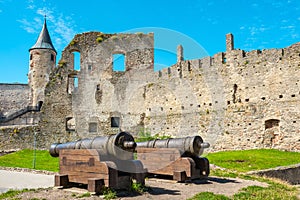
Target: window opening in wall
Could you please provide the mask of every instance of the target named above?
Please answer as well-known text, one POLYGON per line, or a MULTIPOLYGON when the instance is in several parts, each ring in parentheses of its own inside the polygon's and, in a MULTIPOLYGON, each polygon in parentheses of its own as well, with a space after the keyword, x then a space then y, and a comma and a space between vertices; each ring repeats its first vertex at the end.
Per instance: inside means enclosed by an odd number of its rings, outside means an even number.
POLYGON ((30 60, 32 60, 32 56, 33 57, 31 53, 30 55, 30 60))
POLYGON ((120 126, 120 117, 111 117, 111 128, 119 128, 120 126))
POLYGON ((68 94, 71 94, 78 89, 78 79, 77 75, 69 75, 68 78, 68 86, 67 90, 68 94))
POLYGON ((238 88, 237 84, 234 84, 233 89, 233 96, 232 94, 233 99, 233 103, 236 103, 236 96, 237 88, 238 88))
POLYGON ((93 122, 89 123, 89 132, 97 132, 97 123, 96 122, 93 122))
POLYGON ((113 54, 113 71, 126 71, 125 60, 125 55, 123 54, 113 54))
POLYGON ((51 54, 51 61, 54 61, 54 56, 55 55, 51 54))
POLYGON ((246 54, 244 50, 242 52, 242 57, 246 57, 246 54))
POLYGON ((279 98, 283 98, 283 95, 279 95, 279 98))
POLYGON ((168 75, 169 74, 171 74, 171 68, 167 68, 168 75))
POLYGON ((65 121, 66 125, 65 124, 66 127, 66 131, 75 131, 75 119, 72 117, 66 117, 66 123, 65 121))
POLYGON ((295 97, 295 94, 292 94, 291 97, 295 97))
POLYGON ((78 77, 74 77, 74 89, 76 90, 78 87, 78 77))
POLYGON ((280 120, 276 119, 268 119, 270 120, 266 120, 265 123, 265 130, 271 128, 278 126, 279 126, 279 124, 280 120))
POLYGON ((73 52, 74 60, 74 67, 73 65, 74 69, 75 70, 80 71, 80 52, 73 52))

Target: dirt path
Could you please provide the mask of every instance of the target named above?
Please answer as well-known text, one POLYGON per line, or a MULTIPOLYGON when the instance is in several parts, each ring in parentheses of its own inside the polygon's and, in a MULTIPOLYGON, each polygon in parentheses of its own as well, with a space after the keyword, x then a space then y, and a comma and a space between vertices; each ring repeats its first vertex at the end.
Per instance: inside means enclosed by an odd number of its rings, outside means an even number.
MULTIPOLYGON (((178 200, 186 199, 192 197, 196 194, 202 192, 212 192, 216 194, 223 194, 227 196, 231 196, 236 193, 242 188, 247 187, 251 185, 255 185, 265 187, 268 185, 257 181, 245 180, 241 179, 225 178, 211 177, 205 181, 195 181, 191 183, 178 183, 170 180, 152 179, 146 180, 146 185, 152 188, 147 192, 141 195, 137 194, 133 195, 126 192, 122 192, 118 193, 118 199, 127 200, 137 200, 154 199, 163 200, 167 199, 178 200)), ((22 194, 17 197, 21 199, 26 200, 34 198, 51 200, 64 199, 79 199, 77 198, 88 191, 84 189, 73 188, 65 189, 49 188, 49 189, 36 192, 31 192, 22 194)), ((81 199, 85 199, 90 200, 95 199, 99 199, 99 196, 90 196, 92 197, 80 198, 81 199)))

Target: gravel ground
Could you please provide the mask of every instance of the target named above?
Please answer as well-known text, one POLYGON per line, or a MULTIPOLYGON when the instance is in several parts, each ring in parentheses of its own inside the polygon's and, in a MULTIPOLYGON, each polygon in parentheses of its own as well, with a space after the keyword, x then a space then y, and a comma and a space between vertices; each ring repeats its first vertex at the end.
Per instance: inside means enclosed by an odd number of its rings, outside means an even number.
MULTIPOLYGON (((223 194, 227 196, 231 196, 236 193, 242 188, 247 187, 251 185, 255 185, 265 187, 268 185, 257 181, 246 180, 235 178, 236 179, 230 178, 209 177, 207 180, 199 180, 187 183, 178 183, 174 181, 170 180, 156 179, 150 179, 146 180, 146 186, 150 187, 149 191, 142 194, 134 194, 123 191, 118 192, 118 199, 127 200, 138 200, 151 199, 166 200, 164 199, 180 200, 189 198, 200 192, 212 192, 216 194, 223 194)), ((102 199, 102 196, 93 195, 89 197, 80 197, 84 194, 87 193, 87 189, 73 188, 63 189, 50 187, 46 189, 41 189, 31 192, 27 192, 19 195, 15 198, 24 200, 37 199, 57 200, 68 199, 83 199, 91 200, 94 199, 102 199)), ((25 180, 28 182, 29 180, 25 180)))

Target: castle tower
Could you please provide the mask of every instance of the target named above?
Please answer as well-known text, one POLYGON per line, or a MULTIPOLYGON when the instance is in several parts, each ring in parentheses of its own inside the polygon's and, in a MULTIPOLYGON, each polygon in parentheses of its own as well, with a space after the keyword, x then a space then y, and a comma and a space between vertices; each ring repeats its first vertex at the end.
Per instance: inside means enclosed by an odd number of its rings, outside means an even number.
POLYGON ((35 44, 29 49, 30 57, 29 69, 28 78, 28 83, 31 89, 31 101, 33 106, 36 106, 39 102, 44 100, 44 91, 47 83, 48 83, 51 70, 55 67, 56 63, 56 57, 57 53, 53 45, 48 31, 46 22, 46 18, 45 18, 43 27, 35 44))
POLYGON ((229 33, 227 34, 226 35, 226 51, 229 52, 233 50, 234 50, 234 39, 233 34, 229 33))
POLYGON ((183 53, 183 49, 182 45, 178 45, 177 48, 177 62, 183 61, 184 59, 183 53))

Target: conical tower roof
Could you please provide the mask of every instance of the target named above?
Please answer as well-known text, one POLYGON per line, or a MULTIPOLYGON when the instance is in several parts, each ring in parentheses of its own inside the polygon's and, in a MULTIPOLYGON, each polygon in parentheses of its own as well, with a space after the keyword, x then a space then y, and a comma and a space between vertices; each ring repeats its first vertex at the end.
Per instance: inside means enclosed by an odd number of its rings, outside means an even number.
POLYGON ((29 50, 29 51, 35 49, 51 49, 55 51, 55 53, 57 53, 52 43, 49 32, 48 31, 46 22, 46 18, 45 18, 43 27, 36 42, 29 50))

